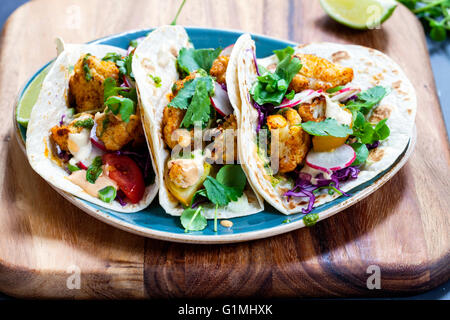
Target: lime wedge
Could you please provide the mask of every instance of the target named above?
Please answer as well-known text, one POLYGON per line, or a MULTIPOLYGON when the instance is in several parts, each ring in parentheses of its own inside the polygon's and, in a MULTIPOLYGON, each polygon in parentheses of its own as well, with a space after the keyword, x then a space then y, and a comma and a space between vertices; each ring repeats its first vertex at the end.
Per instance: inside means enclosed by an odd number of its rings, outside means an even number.
POLYGON ((392 15, 397 5, 396 1, 392 0, 319 0, 322 7, 329 16, 338 22, 352 28, 359 29, 373 29, 378 27, 392 15))
POLYGON ((48 72, 50 68, 50 64, 36 76, 31 82, 25 90, 22 95, 18 103, 16 113, 16 118, 18 123, 25 127, 27 127, 31 113, 32 109, 38 98, 43 81, 48 72))

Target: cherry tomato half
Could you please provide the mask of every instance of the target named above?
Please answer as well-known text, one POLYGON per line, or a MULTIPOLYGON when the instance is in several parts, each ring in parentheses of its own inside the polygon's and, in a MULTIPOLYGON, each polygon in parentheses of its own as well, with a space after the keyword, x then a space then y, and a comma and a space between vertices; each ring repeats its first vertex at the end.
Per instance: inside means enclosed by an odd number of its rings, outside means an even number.
POLYGON ((119 189, 123 191, 131 203, 138 203, 143 197, 145 189, 145 185, 143 175, 140 168, 138 166, 129 156, 119 155, 108 153, 103 155, 102 160, 103 164, 108 165, 108 171, 109 177, 117 183, 119 189))

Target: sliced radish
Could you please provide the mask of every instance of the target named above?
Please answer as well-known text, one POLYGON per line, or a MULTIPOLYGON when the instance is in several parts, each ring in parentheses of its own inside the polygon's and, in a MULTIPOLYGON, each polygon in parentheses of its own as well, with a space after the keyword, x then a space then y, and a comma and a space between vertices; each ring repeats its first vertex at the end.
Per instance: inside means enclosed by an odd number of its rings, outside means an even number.
POLYGON ((352 147, 346 144, 344 144, 337 148, 332 151, 318 152, 313 151, 309 152, 306 158, 306 163, 311 167, 320 170, 324 171, 329 170, 333 170, 331 171, 342 169, 351 165, 354 161, 356 157, 356 153, 352 147))
POLYGON ((349 87, 340 90, 334 94, 331 98, 332 101, 344 101, 356 94, 360 92, 361 90, 357 88, 353 88, 349 87))
POLYGON ((228 115, 233 113, 233 109, 231 104, 227 93, 222 87, 219 83, 215 82, 215 92, 214 96, 211 97, 211 102, 213 106, 217 111, 218 113, 224 117, 228 115))
POLYGON ((301 103, 310 103, 313 99, 322 95, 322 91, 316 91, 308 89, 303 91, 296 94, 292 100, 287 100, 283 102, 278 106, 275 108, 291 108, 296 106, 301 103))
POLYGON ((232 44, 226 47, 221 51, 220 56, 230 56, 233 48, 234 46, 234 44, 232 44))

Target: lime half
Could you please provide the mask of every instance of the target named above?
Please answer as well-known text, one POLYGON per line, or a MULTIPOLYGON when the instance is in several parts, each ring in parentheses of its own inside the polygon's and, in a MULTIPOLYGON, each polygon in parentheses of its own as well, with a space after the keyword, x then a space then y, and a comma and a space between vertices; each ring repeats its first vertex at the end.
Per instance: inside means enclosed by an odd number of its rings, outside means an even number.
POLYGON ((27 127, 33 106, 34 106, 38 98, 41 88, 43 81, 49 70, 50 64, 36 76, 31 82, 25 90, 19 100, 17 107, 16 115, 18 123, 25 127, 27 127))
POLYGON ((396 1, 392 0, 319 0, 322 7, 329 16, 338 22, 352 28, 359 29, 373 29, 377 28, 392 15, 397 5, 396 1))

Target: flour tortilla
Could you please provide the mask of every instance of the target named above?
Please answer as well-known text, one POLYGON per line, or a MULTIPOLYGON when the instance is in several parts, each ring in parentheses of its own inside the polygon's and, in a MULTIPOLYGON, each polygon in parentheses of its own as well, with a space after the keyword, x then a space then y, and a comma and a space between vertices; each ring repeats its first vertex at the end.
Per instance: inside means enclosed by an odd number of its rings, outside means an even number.
MULTIPOLYGON (((344 66, 353 68, 354 74, 354 80, 347 85, 365 90, 376 85, 391 88, 391 92, 381 101, 378 108, 390 114, 387 123, 390 129, 391 133, 387 140, 382 141, 379 147, 371 151, 367 163, 363 166, 357 179, 341 183, 341 189, 346 192, 366 182, 391 166, 404 151, 412 135, 417 105, 415 91, 411 83, 398 65, 390 58, 377 50, 356 45, 347 45, 332 43, 312 43, 294 48, 296 53, 314 54, 344 66)), ((246 38, 245 45, 240 48, 238 67, 238 79, 240 92, 241 106, 240 138, 242 146, 245 142, 248 147, 239 149, 242 165, 254 189, 258 191, 271 205, 284 214, 292 214, 301 212, 303 208, 307 208, 307 198, 294 197, 289 200, 282 194, 293 187, 292 183, 281 183, 274 188, 271 184, 271 180, 264 169, 262 160, 258 156, 256 143, 249 144, 256 141, 256 130, 258 114, 252 103, 249 91, 257 76, 251 50, 255 50, 255 45, 248 35, 242 35, 246 38)), ((315 207, 337 198, 339 194, 330 195, 325 191, 316 198, 315 207)), ((259 60, 258 64, 271 69, 279 62, 275 55, 259 60)))
MULTIPOLYGON (((191 48, 192 45, 184 28, 180 26, 163 26, 154 30, 140 43, 135 52, 133 60, 132 67, 138 89, 141 112, 143 117, 144 129, 148 139, 151 143, 151 149, 160 186, 159 195, 160 204, 168 214, 177 216, 181 215, 184 209, 180 202, 169 193, 164 181, 164 169, 170 156, 169 152, 165 147, 162 135, 162 124, 163 110, 169 102, 167 96, 171 91, 171 87, 179 78, 176 63, 178 53, 181 48, 191 48), (161 77, 160 87, 156 87, 150 75, 161 77)), ((217 211, 217 218, 229 218, 253 214, 263 210, 263 201, 248 185, 244 192, 245 197, 241 197, 237 202, 231 202, 227 207, 221 208, 217 211)), ((209 219, 214 218, 215 212, 213 204, 204 206, 204 216, 209 219)), ((227 87, 233 86, 232 82, 228 83, 229 76, 227 71, 227 87)), ((234 62, 234 72, 236 72, 236 63, 234 62)))
POLYGON ((146 187, 143 199, 139 203, 134 204, 129 203, 122 207, 116 200, 109 204, 89 195, 80 187, 67 179, 69 174, 52 159, 52 155, 50 141, 50 129, 54 126, 58 124, 62 116, 68 112, 68 102, 69 81, 71 69, 83 54, 89 53, 96 57, 101 58, 110 52, 115 52, 126 56, 126 51, 116 47, 104 45, 80 45, 70 44, 64 46, 64 49, 53 63, 52 66, 44 80, 42 86, 38 99, 32 110, 27 130, 26 149, 29 162, 33 169, 48 182, 55 187, 82 199, 86 200, 102 207, 120 212, 134 212, 139 211, 147 207, 155 197, 158 190, 158 186, 157 182, 146 187))

